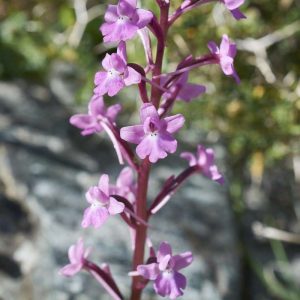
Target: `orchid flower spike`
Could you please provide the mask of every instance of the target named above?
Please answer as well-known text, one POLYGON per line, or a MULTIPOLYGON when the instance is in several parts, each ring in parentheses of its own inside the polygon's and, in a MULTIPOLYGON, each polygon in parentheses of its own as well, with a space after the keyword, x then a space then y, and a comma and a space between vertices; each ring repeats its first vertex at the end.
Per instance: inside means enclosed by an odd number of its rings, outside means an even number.
POLYGON ((82 227, 86 228, 92 226, 95 228, 99 228, 107 220, 109 216, 119 214, 123 212, 125 208, 124 204, 118 201, 109 195, 109 179, 108 175, 104 174, 100 178, 98 186, 94 186, 89 188, 88 192, 86 194, 86 199, 89 204, 90 202, 90 207, 86 208, 83 218, 82 223, 82 227))
POLYGON ((86 249, 85 250, 82 238, 80 238, 75 245, 70 246, 68 253, 70 264, 68 264, 61 269, 60 268, 59 274, 63 276, 69 277, 73 276, 81 270, 84 266, 87 258, 91 251, 91 247, 86 249))
POLYGON ((245 18, 247 17, 240 11, 239 7, 243 5, 245 1, 246 0, 221 0, 221 2, 223 2, 228 10, 229 10, 235 19, 238 20, 245 18))
POLYGON ((94 82, 96 86, 94 90, 94 93, 101 96, 108 93, 109 96, 114 96, 122 89, 126 86, 139 83, 141 80, 141 75, 131 67, 127 66, 127 57, 126 46, 125 42, 120 42, 117 49, 117 53, 110 54, 106 54, 106 55, 102 62, 102 65, 105 71, 100 71, 95 74, 94 82))
POLYGON ((103 97, 98 95, 94 95, 91 99, 88 106, 88 114, 76 114, 70 118, 70 123, 74 126, 80 129, 83 136, 88 135, 95 133, 99 133, 103 131, 103 128, 100 121, 107 120, 113 124, 118 114, 121 110, 121 105, 117 104, 110 106, 106 109, 104 102, 103 97))
POLYGON ((146 103, 141 106, 140 114, 141 124, 139 125, 130 126, 121 128, 120 134, 122 139, 135 144, 138 144, 136 151, 137 155, 142 159, 145 159, 148 155, 150 162, 154 163, 158 160, 166 157, 168 153, 174 153, 177 148, 177 142, 172 135, 174 133, 178 131, 183 125, 185 120, 183 116, 179 114, 161 119, 155 107, 151 103, 146 103))
POLYGON ((149 24, 153 17, 152 12, 142 9, 137 8, 137 0, 119 0, 118 5, 109 5, 107 10, 104 16, 105 22, 100 28, 100 30, 104 37, 104 42, 114 42, 125 41, 130 39, 134 37, 138 30, 144 28, 149 24))
POLYGON ((156 262, 143 265, 139 265, 137 268, 137 273, 145 278, 149 280, 153 280, 154 282, 153 286, 156 293, 161 296, 164 297, 168 296, 171 299, 175 299, 178 297, 183 295, 183 290, 186 286, 186 280, 185 276, 178 272, 180 270, 190 265, 193 260, 193 256, 191 252, 185 252, 178 255, 172 255, 172 250, 170 245, 166 242, 162 242, 157 253, 156 262))
POLYGON ((220 48, 217 46, 215 42, 211 41, 208 43, 208 47, 213 55, 217 58, 224 74, 228 76, 232 76, 236 81, 238 83, 240 83, 240 80, 234 68, 234 58, 236 55, 236 44, 230 41, 227 35, 224 34, 221 41, 220 48))
POLYGON ((223 185, 224 181, 224 180, 223 176, 219 173, 217 166, 215 165, 214 158, 214 150, 210 148, 206 149, 203 145, 198 145, 197 150, 197 152, 196 157, 193 153, 187 152, 183 152, 180 156, 188 161, 190 167, 198 166, 201 173, 205 176, 223 185))

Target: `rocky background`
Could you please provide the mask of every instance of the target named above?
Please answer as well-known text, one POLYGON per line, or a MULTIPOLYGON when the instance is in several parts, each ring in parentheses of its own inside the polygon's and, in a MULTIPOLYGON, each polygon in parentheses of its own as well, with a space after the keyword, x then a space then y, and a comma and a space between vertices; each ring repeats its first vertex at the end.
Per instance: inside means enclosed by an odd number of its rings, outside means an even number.
MULTIPOLYGON (((83 210, 87 206, 83 195, 88 186, 97 182, 100 173, 108 172, 116 177, 121 168, 116 163, 112 146, 105 140, 98 137, 81 137, 78 131, 69 125, 68 120, 73 111, 67 101, 71 87, 62 81, 61 86, 54 84, 55 94, 51 87, 30 84, 24 81, 0 83, 0 181, 1 185, 0 210, 0 300, 69 299, 109 299, 103 289, 86 274, 81 273, 70 280, 60 277, 57 272, 67 261, 67 248, 82 235, 88 245, 93 246, 92 259, 97 262, 108 262, 123 292, 128 293, 129 280, 126 275, 130 268, 130 234, 119 218, 113 218, 99 230, 89 229, 83 231, 80 225, 83 210)), ((253 229, 260 230, 259 221, 264 222, 264 211, 271 209, 281 220, 286 228, 292 227, 293 231, 299 230, 299 225, 291 207, 286 206, 285 198, 293 197, 297 200, 293 173, 283 165, 268 175, 268 181, 259 185, 252 182, 244 196, 249 211, 239 224, 232 213, 226 185, 222 187, 199 176, 193 176, 165 208, 153 220, 155 227, 150 231, 155 244, 162 240, 169 240, 177 253, 191 248, 195 255, 195 262, 185 271, 189 284, 183 299, 224 300, 269 299, 263 286, 245 264, 241 242, 245 243, 249 251, 260 263, 277 272, 274 276, 282 277, 281 272, 288 273, 295 286, 300 286, 300 258, 298 246, 289 246, 287 250, 292 263, 289 267, 282 268, 276 263, 268 242, 254 238, 253 229)), ((178 173, 183 165, 175 159, 166 159, 164 164, 156 167, 151 179, 150 195, 154 196, 163 180, 173 172, 178 173)), ((146 299, 156 299, 149 287, 146 299)), ((296 293, 292 299, 299 299, 296 293)), ((219 160, 221 166, 224 155, 219 160)))
MULTIPOLYGON (((68 124, 68 119, 73 111, 47 88, 22 81, 13 83, 0 82, 1 134, 0 158, 1 162, 0 243, 0 298, 4 300, 55 299, 108 299, 103 290, 86 274, 81 274, 71 279, 62 278, 56 273, 67 261, 67 249, 79 236, 83 236, 87 244, 93 246, 94 250, 92 256, 96 262, 109 262, 122 290, 128 292, 129 280, 126 275, 130 270, 130 241, 129 232, 120 219, 114 218, 99 230, 90 229, 83 231, 80 225, 83 211, 87 205, 84 198, 84 193, 88 186, 97 182, 99 175, 104 172, 117 175, 121 168, 116 163, 112 146, 99 138, 85 138, 80 136, 78 131, 68 124)), ((195 253, 195 263, 185 272, 189 278, 189 285, 184 299, 239 299, 239 257, 236 245, 236 230, 226 194, 226 187, 220 187, 199 176, 195 176, 189 182, 174 198, 159 216, 153 218, 152 238, 156 245, 162 240, 167 240, 175 247, 174 251, 181 252, 190 249, 195 253)), ((175 160, 167 160, 163 165, 156 168, 151 180, 151 193, 153 197, 165 178, 174 172, 178 173, 181 167, 175 160)), ((149 299, 154 299, 149 288, 149 299)))

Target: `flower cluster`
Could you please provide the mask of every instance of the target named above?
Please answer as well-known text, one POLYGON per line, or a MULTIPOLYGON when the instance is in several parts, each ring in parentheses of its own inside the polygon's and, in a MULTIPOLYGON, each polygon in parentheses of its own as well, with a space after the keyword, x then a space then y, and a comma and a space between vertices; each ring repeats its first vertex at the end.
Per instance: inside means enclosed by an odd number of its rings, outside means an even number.
MULTIPOLYGON (((88 206, 83 213, 82 228, 92 227, 98 230, 111 217, 121 217, 129 228, 132 240, 133 258, 132 282, 131 300, 140 300, 142 292, 149 281, 153 281, 154 291, 160 296, 175 299, 182 296, 187 284, 186 278, 180 271, 192 263, 193 255, 189 251, 173 256, 171 246, 166 242, 162 242, 156 253, 152 245, 149 234, 150 217, 165 205, 183 182, 195 173, 199 173, 211 180, 223 184, 224 180, 216 165, 213 149, 198 145, 196 155, 190 152, 183 152, 180 156, 188 161, 188 167, 177 176, 173 175, 167 179, 149 207, 147 205, 148 184, 151 165, 176 152, 177 146, 176 133, 181 130, 185 122, 185 117, 181 114, 172 114, 172 109, 178 100, 188 103, 200 97, 206 90, 205 85, 188 82, 190 71, 212 64, 218 64, 225 75, 233 77, 238 84, 240 80, 234 67, 234 59, 236 55, 236 46, 225 33, 219 46, 213 41, 208 43, 209 52, 197 57, 189 56, 178 63, 175 70, 163 74, 162 69, 168 31, 175 21, 189 11, 210 1, 194 0, 184 0, 177 10, 170 14, 170 0, 156 0, 161 17, 159 18, 151 11, 137 7, 137 0, 119 0, 116 5, 108 5, 104 18, 105 22, 99 27, 105 43, 116 43, 117 53, 106 54, 102 62, 103 69, 95 73, 93 96, 89 102, 87 114, 76 114, 70 118, 70 123, 81 130, 83 136, 104 132, 109 136, 116 151, 120 164, 129 164, 121 170, 115 184, 110 183, 109 175, 103 173, 97 185, 89 187, 85 195, 88 206), (139 107, 140 120, 139 124, 119 127, 116 118, 121 111, 121 104, 116 104, 106 107, 104 96, 112 97, 121 92, 123 88, 137 84, 142 102, 139 107), (126 43, 135 36, 139 36, 145 51, 146 67, 127 61, 126 43), (144 261, 145 244, 150 245, 150 258, 144 261), (156 58, 153 57, 152 39, 156 39, 156 58), (131 144, 137 145, 134 151, 131 144)), ((91 249, 85 249, 80 238, 69 250, 70 263, 61 269, 60 274, 67 276, 73 276, 81 270, 86 270, 100 283, 115 300, 124 299, 107 264, 100 266, 87 259, 91 249)), ((238 21, 245 17, 240 10, 245 0, 220 0, 238 21)))

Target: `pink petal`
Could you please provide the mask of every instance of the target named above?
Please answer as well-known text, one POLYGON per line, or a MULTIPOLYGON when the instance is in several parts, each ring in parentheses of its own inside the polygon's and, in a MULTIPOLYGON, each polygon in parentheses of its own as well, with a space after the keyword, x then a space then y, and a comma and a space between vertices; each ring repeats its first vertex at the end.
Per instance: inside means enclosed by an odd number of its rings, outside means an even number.
POLYGON ((159 270, 161 271, 165 271, 167 269, 169 262, 171 258, 171 255, 167 255, 161 258, 163 259, 160 259, 159 264, 159 270))
POLYGON ((186 83, 180 91, 177 97, 177 98, 187 102, 191 101, 191 100, 196 98, 202 94, 205 93, 206 89, 206 87, 202 85, 201 85, 186 83))
POLYGON ((136 152, 139 157, 139 158, 144 159, 151 153, 153 146, 153 144, 150 138, 149 137, 145 137, 138 145, 136 149, 136 152))
POLYGON ((91 116, 84 114, 77 114, 73 116, 72 116, 69 121, 71 122, 69 123, 76 127, 80 129, 85 129, 90 128, 91 132, 91 134, 94 130, 94 125, 93 127, 94 121, 94 120, 91 116))
POLYGON ((114 77, 116 78, 109 79, 107 82, 107 86, 108 94, 110 97, 115 96, 122 88, 123 90, 124 84, 123 80, 119 77, 114 77))
POLYGON ((94 95, 89 103, 88 108, 89 114, 95 117, 96 117, 99 115, 103 116, 105 113, 105 107, 103 97, 98 95, 94 95))
POLYGON ((208 46, 208 47, 212 54, 217 54, 219 51, 219 49, 215 42, 211 41, 210 41, 207 46, 208 46))
POLYGON ((232 75, 234 73, 233 64, 233 58, 232 58, 228 56, 224 57, 222 57, 220 61, 220 64, 223 71, 225 75, 232 75))
POLYGON ((241 6, 241 4, 242 6, 245 0, 224 0, 226 6, 229 10, 233 10, 241 6))
MULTIPOLYGON (((102 62, 102 64, 103 68, 107 71, 113 68, 112 62, 111 55, 107 53, 104 58, 102 62)), ((97 84, 96 81, 95 84, 97 84)))
POLYGON ((126 167, 124 168, 123 168, 120 174, 117 179, 116 185, 119 187, 130 187, 133 183, 133 172, 131 168, 130 167, 126 167))
POLYGON ((117 50, 117 54, 121 57, 125 64, 127 64, 127 59, 126 44, 124 41, 121 41, 118 46, 117 50))
POLYGON ((77 263, 78 261, 76 253, 76 245, 72 245, 72 247, 71 245, 68 251, 68 255, 69 261, 73 264, 77 263))
POLYGON ((181 153, 180 157, 187 160, 189 162, 189 166, 193 166, 197 165, 197 161, 195 155, 194 155, 190 152, 185 152, 181 153))
POLYGON ((104 37, 109 36, 112 34, 113 34, 117 27, 116 23, 105 23, 100 26, 100 30, 102 34, 104 37))
POLYGON ((118 7, 117 5, 118 14, 122 16, 126 16, 131 17, 134 12, 136 9, 137 4, 137 0, 119 0, 118 7))
POLYGON ((121 128, 120 133, 121 138, 126 141, 136 144, 139 144, 142 140, 145 134, 143 129, 143 125, 136 125, 132 126, 129 126, 121 128))
POLYGON ((86 227, 92 226, 96 228, 98 228, 106 221, 109 216, 108 210, 104 207, 95 208, 91 207, 90 207, 85 210, 83 219, 81 224, 83 228, 88 228, 86 227))
POLYGON ((222 40, 220 46, 220 55, 224 55, 224 56, 226 55, 227 56, 229 52, 230 42, 228 37, 225 33, 222 37, 222 40))
POLYGON ((150 263, 152 264, 143 265, 139 265, 137 268, 137 272, 142 276, 147 279, 151 280, 155 280, 160 272, 159 273, 158 264, 156 263, 150 263))
POLYGON ((166 242, 162 242, 159 247, 157 254, 157 258, 159 263, 164 257, 168 255, 172 256, 172 250, 170 244, 166 242))
POLYGON ((105 21, 110 23, 115 22, 118 20, 117 5, 108 5, 108 7, 104 16, 105 21))
POLYGON ((176 114, 178 115, 172 115, 174 116, 167 117, 164 119, 167 123, 167 128, 166 130, 170 133, 174 133, 178 131, 183 125, 185 121, 184 117, 180 114, 176 114))
POLYGON ((193 259, 193 254, 190 252, 185 252, 178 255, 173 256, 172 261, 173 259, 174 265, 173 269, 177 271, 188 266, 192 263, 193 259))
POLYGON ((223 176, 219 173, 217 166, 213 165, 215 166, 211 166, 209 170, 210 174, 210 178, 214 181, 215 181, 222 185, 224 184, 224 180, 223 176))
POLYGON ((120 73, 124 73, 126 66, 126 61, 124 62, 123 58, 118 55, 119 54, 113 53, 111 56, 111 64, 114 70, 115 70, 120 73))
POLYGON ((94 89, 94 93, 101 96, 107 93, 107 78, 108 80, 107 72, 103 72, 101 71, 96 73, 94 83, 95 81, 96 87, 94 89))
POLYGON ((107 109, 106 115, 108 119, 112 122, 114 122, 116 118, 116 117, 120 111, 121 111, 122 107, 120 104, 116 104, 111 106, 107 109))
POLYGON ((148 117, 153 118, 159 118, 156 108, 150 103, 146 103, 142 105, 140 112, 140 118, 142 123, 146 122, 145 121, 148 117))
POLYGON ((136 71, 132 68, 131 67, 127 67, 127 75, 124 79, 125 85, 128 86, 134 84, 140 83, 141 81, 141 75, 136 71))
POLYGON ((99 181, 98 186, 103 193, 108 196, 109 196, 109 176, 107 174, 103 174, 100 178, 99 181))
MULTIPOLYGON (((159 136, 158 142, 157 143, 159 148, 164 151, 169 153, 173 153, 176 151, 177 147, 177 142, 169 133, 165 132, 166 133, 161 133, 159 136)), ((163 158, 162 156, 161 158, 163 158)))
POLYGON ((75 275, 77 273, 82 269, 82 266, 79 264, 69 264, 63 267, 63 268, 59 270, 59 274, 67 277, 71 277, 75 275))
POLYGON ((114 215, 122 213, 124 211, 125 205, 122 203, 118 201, 112 197, 110 199, 110 203, 108 209, 110 215, 114 215))
POLYGON ((141 9, 137 9, 136 13, 138 14, 138 21, 137 26, 141 29, 148 25, 152 19, 153 17, 153 13, 147 10, 141 9))

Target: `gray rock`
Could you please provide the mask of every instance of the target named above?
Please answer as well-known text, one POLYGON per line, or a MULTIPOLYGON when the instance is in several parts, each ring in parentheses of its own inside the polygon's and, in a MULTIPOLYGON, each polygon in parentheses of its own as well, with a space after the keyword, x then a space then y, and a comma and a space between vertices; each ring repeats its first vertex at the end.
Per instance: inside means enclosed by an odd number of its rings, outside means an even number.
MULTIPOLYGON (((0 180, 6 209, 14 203, 23 211, 25 221, 19 226, 13 214, 4 216, 0 214, 0 254, 11 260, 11 266, 7 272, 0 258, 0 299, 27 300, 43 299, 48 300, 65 300, 110 299, 101 287, 84 272, 70 279, 61 278, 57 273, 60 267, 67 263, 67 248, 82 235, 87 245, 93 246, 94 250, 91 257, 97 263, 108 262, 116 279, 125 295, 129 294, 130 278, 126 275, 131 269, 130 264, 131 248, 128 230, 119 218, 112 218, 99 230, 90 229, 84 230, 80 226, 83 210, 87 205, 83 195, 88 186, 96 183, 100 174, 106 172, 116 177, 121 168, 117 166, 112 146, 104 140, 94 137, 81 137, 78 131, 68 126, 68 119, 71 114, 71 109, 67 107, 67 100, 62 105, 46 87, 29 85, 25 82, 9 83, 0 84, 0 159, 1 165, 0 180), (5 229, 2 224, 7 218, 11 227, 5 229), (15 275, 9 274, 15 266, 15 275)), ((173 245, 175 253, 191 249, 195 255, 195 262, 184 271, 189 283, 184 298, 186 300, 202 299, 207 300, 239 300, 239 260, 235 246, 236 238, 231 212, 227 199, 226 189, 198 175, 191 178, 188 182, 152 220, 153 227, 150 231, 151 237, 156 246, 163 240, 167 240, 173 245)), ((157 193, 164 179, 174 172, 178 174, 180 170, 177 160, 168 159, 154 169, 150 185, 150 200, 157 193)), ((156 299, 150 285, 146 290, 144 299, 156 299)), ((61 83, 54 82, 56 88, 61 83)))

